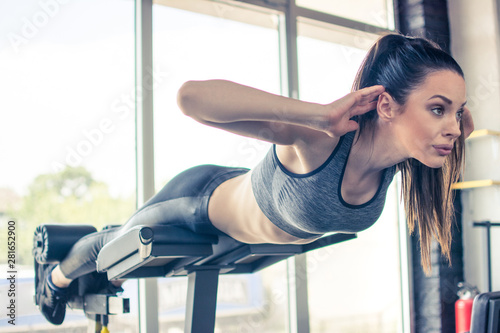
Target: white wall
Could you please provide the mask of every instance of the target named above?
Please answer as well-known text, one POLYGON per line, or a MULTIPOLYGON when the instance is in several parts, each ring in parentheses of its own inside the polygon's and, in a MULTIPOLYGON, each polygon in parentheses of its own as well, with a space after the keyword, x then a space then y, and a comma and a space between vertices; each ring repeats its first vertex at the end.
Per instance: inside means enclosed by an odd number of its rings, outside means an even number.
MULTIPOLYGON (((468 105, 472 112, 476 130, 483 129, 500 131, 500 77, 499 28, 497 4, 495 0, 454 0, 448 1, 451 35, 451 49, 454 56, 461 65, 465 73, 468 92, 468 105)), ((500 186, 495 185, 487 187, 462 190, 463 213, 464 251, 465 277, 466 281, 477 286, 482 292, 487 291, 486 232, 484 228, 474 228, 471 223, 487 220, 500 223, 500 186)), ((500 136, 488 135, 467 140, 467 155, 465 181, 491 179, 500 182, 500 136)), ((492 282, 493 290, 500 290, 500 227, 492 228, 492 249, 493 277, 492 282)))

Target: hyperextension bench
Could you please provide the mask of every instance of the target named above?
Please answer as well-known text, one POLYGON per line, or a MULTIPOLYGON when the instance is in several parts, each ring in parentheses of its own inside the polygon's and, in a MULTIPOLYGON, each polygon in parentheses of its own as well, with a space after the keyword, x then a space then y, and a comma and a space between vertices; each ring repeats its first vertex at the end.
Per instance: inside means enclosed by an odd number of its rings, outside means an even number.
MULTIPOLYGON (((168 226, 149 227, 137 226, 104 246, 99 253, 97 261, 97 269, 99 273, 106 273, 109 280, 154 277, 188 276, 188 286, 185 325, 185 333, 214 331, 218 281, 219 274, 253 273, 284 259, 316 249, 355 238, 356 234, 333 234, 325 236, 309 244, 300 245, 252 244, 244 244, 229 237, 197 234, 183 228, 168 226)), ((34 238, 34 247, 35 265, 58 262, 64 258, 73 244, 83 236, 96 231, 93 226, 83 225, 65 225, 48 224, 37 227, 34 238)), ((105 326, 109 315, 129 312, 129 300, 115 295, 97 294, 91 288, 94 275, 79 278, 77 289, 68 304, 72 308, 83 309, 87 316, 95 321, 103 321, 105 326)))

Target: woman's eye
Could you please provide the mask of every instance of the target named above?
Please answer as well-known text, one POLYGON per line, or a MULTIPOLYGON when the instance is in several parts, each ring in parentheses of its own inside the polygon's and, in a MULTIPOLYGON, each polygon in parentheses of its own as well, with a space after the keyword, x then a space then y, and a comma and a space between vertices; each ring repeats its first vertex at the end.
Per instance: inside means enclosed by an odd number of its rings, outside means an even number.
POLYGON ((436 108, 432 108, 431 111, 435 114, 439 116, 443 115, 444 113, 444 109, 441 107, 434 107, 436 108))
POLYGON ((458 121, 462 120, 463 115, 464 111, 465 110, 461 110, 456 113, 456 118, 458 121))

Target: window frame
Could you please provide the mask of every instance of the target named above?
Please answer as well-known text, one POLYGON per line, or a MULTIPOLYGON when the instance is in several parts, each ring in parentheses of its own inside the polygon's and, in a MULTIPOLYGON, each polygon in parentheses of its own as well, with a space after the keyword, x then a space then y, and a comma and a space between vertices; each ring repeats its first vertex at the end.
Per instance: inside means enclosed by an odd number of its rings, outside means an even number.
MULTIPOLYGON (((153 112, 153 91, 148 90, 146 74, 148 68, 153 68, 152 22, 153 0, 136 0, 136 100, 141 102, 136 103, 137 167, 137 201, 138 207, 154 194, 154 135, 153 112)), ((236 6, 248 6, 254 9, 277 13, 284 19, 279 22, 282 86, 282 95, 299 99, 298 55, 297 48, 297 22, 301 20, 380 35, 395 32, 392 30, 314 10, 297 6, 294 0, 216 0, 221 3, 236 6)), ((306 256, 299 256, 288 260, 289 289, 291 297, 289 309, 289 332, 309 332, 308 299, 305 277, 307 268, 306 256), (299 278, 304 282, 300 284, 289 283, 299 278)), ((139 332, 144 333, 158 332, 158 296, 156 279, 140 279, 139 287, 139 332)), ((404 332, 410 327, 411 309, 410 295, 411 289, 411 254, 406 223, 400 223, 400 243, 401 273, 403 322, 404 332)), ((404 221, 403 214, 400 210, 400 221, 404 221)), ((394 24, 397 30, 398 22, 394 17, 394 24)), ((396 0, 393 0, 393 7, 397 6, 396 0)))

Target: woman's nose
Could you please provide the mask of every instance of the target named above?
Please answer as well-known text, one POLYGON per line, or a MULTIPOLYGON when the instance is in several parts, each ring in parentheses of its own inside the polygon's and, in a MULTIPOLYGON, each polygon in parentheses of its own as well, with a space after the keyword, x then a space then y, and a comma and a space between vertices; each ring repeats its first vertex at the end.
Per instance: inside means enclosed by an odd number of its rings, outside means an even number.
POLYGON ((458 138, 459 137, 461 133, 460 124, 461 122, 457 120, 455 116, 451 117, 450 118, 446 123, 445 135, 448 136, 450 136, 454 138, 458 138))

